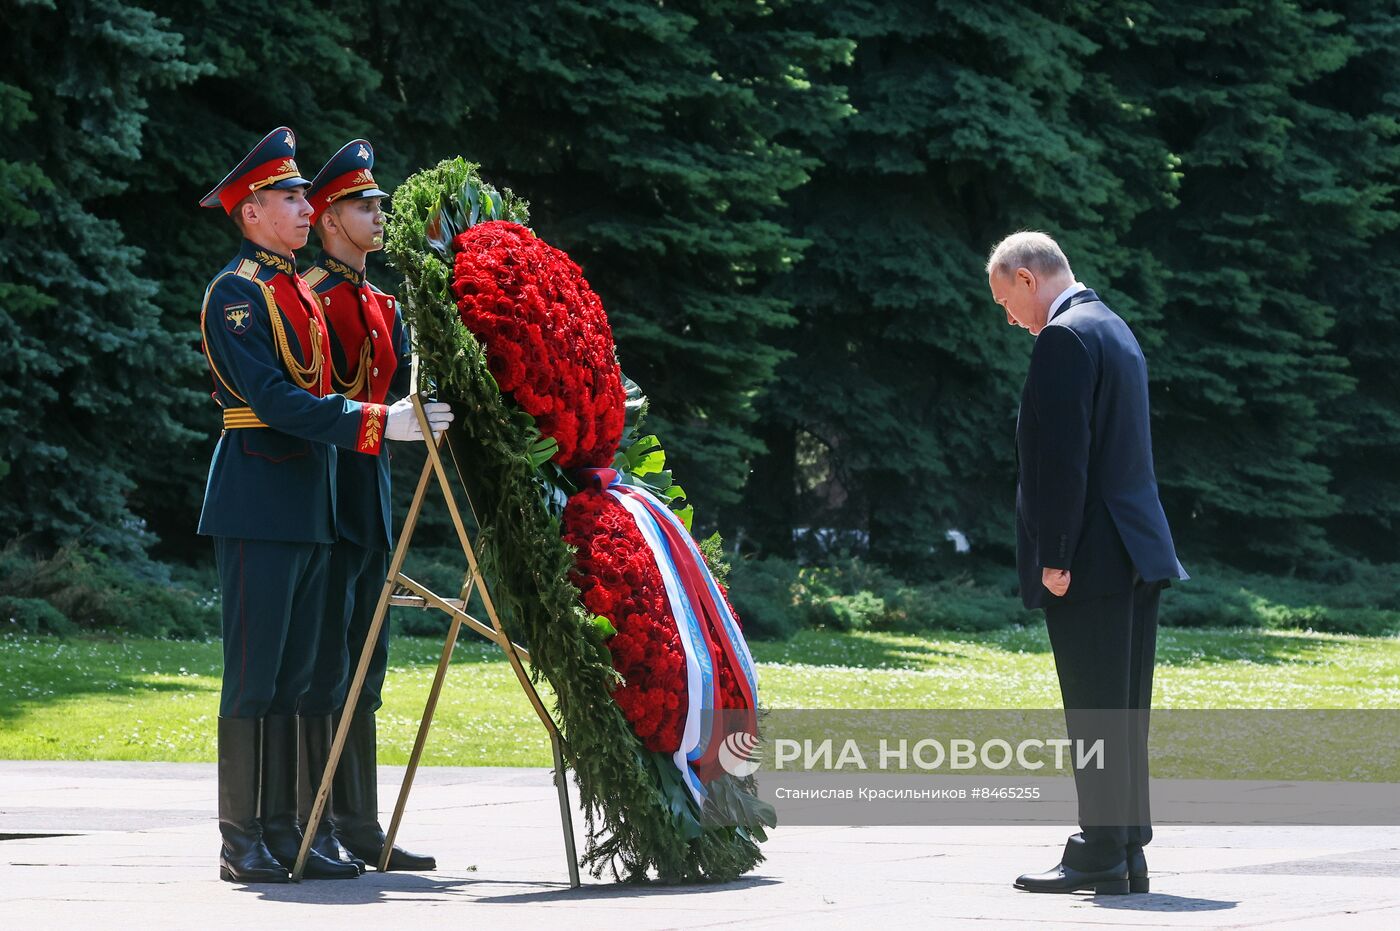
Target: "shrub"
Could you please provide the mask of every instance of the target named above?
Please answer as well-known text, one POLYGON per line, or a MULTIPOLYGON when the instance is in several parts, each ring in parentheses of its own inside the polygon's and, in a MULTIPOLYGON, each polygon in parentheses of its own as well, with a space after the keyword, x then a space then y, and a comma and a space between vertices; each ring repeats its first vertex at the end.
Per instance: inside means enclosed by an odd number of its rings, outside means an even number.
MULTIPOLYGON (((953 577, 915 584, 902 581, 880 567, 852 557, 837 558, 827 565, 801 567, 790 561, 770 557, 741 560, 734 565, 732 594, 749 636, 760 639, 783 638, 802 628, 919 632, 935 630, 979 631, 1041 623, 1041 612, 1023 609, 1019 599, 1015 574, 1010 568, 975 564, 953 577)), ((1171 587, 1164 596, 1160 619, 1163 625, 1189 627, 1212 626, 1310 630, 1378 636, 1400 633, 1400 571, 1395 567, 1354 563, 1327 568, 1327 581, 1243 573, 1207 565, 1193 566, 1194 578, 1171 587)))
POLYGON ((63 613, 42 599, 2 595, 0 599, 0 620, 17 625, 26 633, 34 634, 48 632, 63 635, 76 632, 77 628, 63 613))
POLYGON ((1400 633, 1400 576, 1395 567, 1354 563, 1344 570, 1330 566, 1327 578, 1347 578, 1341 583, 1244 573, 1207 565, 1194 567, 1192 580, 1175 584, 1164 596, 1161 618, 1164 625, 1188 627, 1214 626, 1300 629, 1379 636, 1400 633))
POLYGON ((1023 608, 1018 596, 998 588, 986 587, 966 578, 957 578, 920 586, 912 591, 918 600, 908 605, 905 611, 907 618, 898 628, 909 631, 952 630, 976 632, 1039 623, 1041 613, 1023 608))
POLYGON ((804 609, 797 604, 795 589, 798 583, 798 568, 795 563, 777 558, 736 560, 731 568, 729 594, 740 619, 746 637, 750 639, 785 639, 808 625, 804 609))
POLYGON ((47 559, 26 555, 16 541, 0 550, 0 595, 7 618, 32 633, 46 632, 64 635, 83 630, 116 630, 149 637, 203 637, 219 631, 219 612, 216 598, 172 581, 169 569, 156 563, 119 563, 93 550, 67 545, 47 559))
POLYGON ((800 567, 789 561, 771 557, 738 561, 733 568, 734 585, 730 591, 751 638, 783 638, 802 628, 829 628, 841 630, 896 630, 914 632, 941 629, 979 631, 1035 622, 1036 614, 1023 609, 1014 594, 1014 577, 994 574, 994 583, 962 576, 933 583, 906 584, 879 566, 849 556, 826 566, 800 567))

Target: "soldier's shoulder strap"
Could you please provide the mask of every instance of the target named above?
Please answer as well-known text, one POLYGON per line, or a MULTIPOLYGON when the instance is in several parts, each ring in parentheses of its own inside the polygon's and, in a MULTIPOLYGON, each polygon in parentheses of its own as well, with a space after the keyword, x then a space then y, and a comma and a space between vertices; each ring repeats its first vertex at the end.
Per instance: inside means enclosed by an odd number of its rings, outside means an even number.
POLYGON ((320 294, 321 286, 326 284, 329 274, 325 269, 317 265, 313 265, 302 277, 303 281, 312 289, 320 294))

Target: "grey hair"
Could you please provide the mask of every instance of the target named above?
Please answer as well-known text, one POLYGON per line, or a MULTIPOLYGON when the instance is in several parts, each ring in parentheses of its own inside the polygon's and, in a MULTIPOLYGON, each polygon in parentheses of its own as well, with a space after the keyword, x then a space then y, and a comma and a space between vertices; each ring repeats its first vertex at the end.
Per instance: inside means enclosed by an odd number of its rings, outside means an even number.
POLYGON ((1000 275, 1010 275, 1018 268, 1026 268, 1038 277, 1053 277, 1062 273, 1073 276, 1068 260, 1059 245, 1047 234, 1037 231, 1019 231, 1008 236, 998 243, 989 256, 985 270, 989 276, 994 272, 1000 275))

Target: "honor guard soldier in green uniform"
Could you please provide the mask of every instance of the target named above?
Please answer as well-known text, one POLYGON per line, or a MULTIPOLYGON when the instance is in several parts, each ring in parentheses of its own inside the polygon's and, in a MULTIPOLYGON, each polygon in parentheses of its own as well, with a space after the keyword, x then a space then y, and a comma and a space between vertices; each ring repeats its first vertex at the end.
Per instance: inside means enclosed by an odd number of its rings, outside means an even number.
MULTIPOLYGON (((318 736, 308 747, 329 747, 334 716, 351 714, 351 727, 335 775, 331 806, 318 829, 315 846, 328 856, 340 856, 337 841, 356 859, 378 864, 386 837, 378 819, 376 718, 386 671, 389 623, 382 624, 356 708, 343 709, 352 672, 359 661, 388 570, 393 530, 388 458, 358 453, 341 454, 337 470, 338 538, 331 548, 325 621, 310 689, 301 709, 308 732, 318 736)), ((308 192, 315 229, 325 254, 304 276, 318 298, 330 329, 332 385, 343 396, 366 403, 386 403, 408 394, 411 349, 397 301, 366 280, 367 254, 383 249, 383 200, 387 195, 373 179, 374 151, 369 142, 358 138, 343 146, 316 175, 308 192)), ((432 870, 436 860, 394 847, 387 865, 393 870, 432 870)))
MULTIPOLYGON (((221 879, 234 882, 286 882, 300 846, 297 795, 297 712, 310 683, 323 614, 330 545, 335 540, 337 447, 377 458, 385 439, 421 439, 416 415, 408 401, 392 406, 354 401, 332 392, 329 333, 318 300, 297 273, 292 253, 306 243, 312 213, 295 159, 295 135, 282 126, 267 135, 200 203, 225 210, 244 236, 238 253, 207 286, 200 315, 203 343, 224 428, 213 454, 198 532, 213 537, 221 583, 224 666, 218 727, 218 765, 221 879)), ((355 865, 313 855, 304 872, 310 878, 350 878, 360 874, 355 865)), ((444 429, 452 417, 445 404, 428 404, 431 429, 444 429)))

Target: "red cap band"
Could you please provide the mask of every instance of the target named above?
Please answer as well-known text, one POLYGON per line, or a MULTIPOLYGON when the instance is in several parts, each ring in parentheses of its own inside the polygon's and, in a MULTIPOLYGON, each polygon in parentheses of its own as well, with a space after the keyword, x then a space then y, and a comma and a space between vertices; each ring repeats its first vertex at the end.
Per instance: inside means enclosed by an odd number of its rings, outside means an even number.
POLYGON ((242 200, 251 193, 278 181, 293 177, 301 176, 294 160, 289 158, 280 158, 255 167, 225 186, 218 194, 219 201, 227 213, 231 215, 233 211, 242 200))
POLYGON ((312 221, 316 219, 327 206, 348 195, 360 191, 378 188, 369 169, 358 169, 337 177, 314 192, 310 200, 311 207, 314 211, 312 221))

